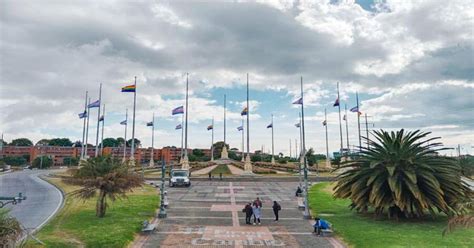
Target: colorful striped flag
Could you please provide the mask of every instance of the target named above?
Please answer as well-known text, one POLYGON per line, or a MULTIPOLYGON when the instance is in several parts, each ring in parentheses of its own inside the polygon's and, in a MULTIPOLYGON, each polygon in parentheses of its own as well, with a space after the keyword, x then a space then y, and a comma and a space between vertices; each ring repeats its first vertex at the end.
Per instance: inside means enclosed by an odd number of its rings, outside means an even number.
POLYGON ((185 113, 184 112, 184 107, 182 106, 180 106, 172 110, 172 115, 181 114, 185 113))
POLYGON ((362 115, 362 114, 359 110, 358 106, 356 106, 350 109, 351 112, 356 112, 359 114, 357 115, 362 115))
POLYGON ((241 115, 242 116, 249 114, 248 113, 248 108, 246 107, 242 110, 241 115))
POLYGON ((136 86, 134 85, 127 85, 129 86, 122 87, 121 92, 136 92, 136 86))

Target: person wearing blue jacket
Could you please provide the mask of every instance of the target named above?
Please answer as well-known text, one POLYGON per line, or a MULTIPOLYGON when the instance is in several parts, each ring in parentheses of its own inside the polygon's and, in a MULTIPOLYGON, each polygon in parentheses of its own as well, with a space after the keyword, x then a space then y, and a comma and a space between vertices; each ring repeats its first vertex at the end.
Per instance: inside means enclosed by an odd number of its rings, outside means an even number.
POLYGON ((330 229, 330 224, 325 220, 318 217, 316 217, 315 220, 315 224, 313 225, 314 229, 314 233, 318 234, 316 235, 321 235, 321 230, 326 229, 330 229))

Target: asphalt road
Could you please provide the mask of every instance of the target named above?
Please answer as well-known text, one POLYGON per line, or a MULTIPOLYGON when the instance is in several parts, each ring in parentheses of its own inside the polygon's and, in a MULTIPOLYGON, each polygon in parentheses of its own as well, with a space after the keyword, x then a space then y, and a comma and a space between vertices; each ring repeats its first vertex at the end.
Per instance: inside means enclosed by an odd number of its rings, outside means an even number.
POLYGON ((63 198, 62 194, 57 188, 38 177, 43 174, 51 173, 51 171, 28 170, 4 174, 5 175, 0 175, 0 196, 15 196, 20 192, 28 198, 17 205, 8 204, 5 208, 11 209, 10 214, 19 220, 22 225, 29 231, 31 232, 43 226, 60 208, 63 198))

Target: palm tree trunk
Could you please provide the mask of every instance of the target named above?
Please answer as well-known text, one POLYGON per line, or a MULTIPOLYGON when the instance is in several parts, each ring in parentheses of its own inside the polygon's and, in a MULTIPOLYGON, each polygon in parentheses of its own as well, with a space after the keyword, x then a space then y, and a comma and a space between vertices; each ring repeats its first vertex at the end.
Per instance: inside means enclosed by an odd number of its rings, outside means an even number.
POLYGON ((100 218, 104 217, 106 212, 106 193, 104 190, 100 190, 99 197, 97 201, 96 208, 96 216, 100 218))

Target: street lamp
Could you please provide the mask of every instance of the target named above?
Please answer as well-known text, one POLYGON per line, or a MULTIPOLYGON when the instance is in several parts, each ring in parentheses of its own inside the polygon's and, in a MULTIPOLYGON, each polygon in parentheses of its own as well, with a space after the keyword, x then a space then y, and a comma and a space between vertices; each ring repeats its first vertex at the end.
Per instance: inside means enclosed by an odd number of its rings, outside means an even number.
POLYGON ((165 207, 165 197, 164 193, 165 179, 165 173, 166 175, 165 168, 165 162, 163 157, 162 159, 162 164, 161 175, 161 179, 160 198, 160 210, 158 216, 158 218, 162 219, 167 217, 167 215, 165 207))

